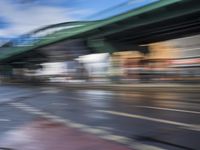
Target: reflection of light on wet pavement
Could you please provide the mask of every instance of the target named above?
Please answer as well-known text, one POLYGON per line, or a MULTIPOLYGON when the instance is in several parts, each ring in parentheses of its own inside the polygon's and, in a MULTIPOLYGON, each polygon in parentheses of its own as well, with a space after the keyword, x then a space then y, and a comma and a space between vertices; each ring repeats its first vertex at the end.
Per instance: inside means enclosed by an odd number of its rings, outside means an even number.
POLYGON ((170 101, 172 100, 168 101, 170 100, 162 101, 162 100, 157 102, 156 101, 155 106, 160 107, 167 107, 172 108, 176 109, 174 108, 179 109, 195 109, 199 110, 199 104, 192 103, 179 101, 170 101))
POLYGON ((137 107, 142 108, 155 109, 160 110, 173 111, 180 112, 189 113, 196 114, 200 114, 200 112, 196 111, 183 110, 177 109, 166 108, 156 107, 142 106, 134 106, 137 107))
POLYGON ((76 92, 82 95, 89 95, 92 96, 90 95, 94 96, 98 96, 101 95, 99 96, 106 95, 114 95, 114 92, 102 90, 80 90, 82 91, 78 91, 76 92))
MULTIPOLYGON (((35 125, 33 128, 40 132, 41 128, 45 130, 55 129, 59 126, 75 129, 86 134, 95 134, 96 137, 113 141, 130 146, 132 142, 132 146, 136 149, 134 139, 140 142, 146 142, 136 137, 139 136, 147 136, 164 141, 197 149, 199 143, 195 140, 198 139, 199 121, 199 108, 198 93, 183 93, 151 91, 145 91, 121 92, 123 91, 113 92, 97 90, 67 90, 66 88, 50 87, 37 87, 37 93, 31 93, 32 96, 15 99, 10 99, 14 102, 7 101, 6 105, 2 105, 2 114, 0 125, 1 125, 0 138, 9 141, 8 135, 24 134, 21 130, 33 126, 25 124, 36 117, 41 117, 49 120, 50 121, 35 121, 40 125, 35 125), (114 114, 99 112, 97 110, 103 110, 116 112, 119 114, 114 114), (7 138, 2 134, 8 131, 11 130, 12 134, 6 134, 7 138), (6 121, 7 118, 11 120, 10 122, 6 121), (15 130, 16 126, 21 128, 15 130), (42 92, 47 94, 40 93, 42 92)), ((19 142, 19 140, 24 138, 29 139, 29 136, 21 136, 14 142, 19 142)), ((158 146, 157 144, 150 141, 148 145, 158 146)), ((169 149, 168 146, 162 145, 158 147, 169 149)), ((65 133, 63 132, 59 134, 58 140, 65 133)), ((31 136, 35 136, 38 132, 34 131, 31 136)), ((37 137, 34 142, 39 142, 37 137)), ((8 142, 13 143, 14 140, 8 142)), ((30 150, 26 146, 26 150, 30 150)), ((39 149, 35 147, 31 149, 39 149)), ((55 147, 54 147, 54 149, 60 149, 55 147)), ((4 97, 9 99, 10 97, 4 97)), ((57 135, 52 133, 51 135, 57 135)), ((5 145, 0 145, 0 147, 5 145)))
POLYGON ((87 113, 85 113, 86 116, 92 119, 101 119, 106 120, 104 119, 108 120, 109 118, 109 116, 105 114, 97 112, 98 111, 91 111, 87 113))
POLYGON ((60 92, 61 91, 57 88, 51 87, 41 87, 43 88, 39 88, 41 89, 41 93, 46 93, 49 94, 47 93, 51 94, 49 93, 55 94, 60 92))
MULTIPOLYGON (((95 107, 108 108, 111 106, 111 101, 113 93, 111 92, 96 90, 84 90, 82 91, 78 91, 77 94, 81 96, 79 97, 73 97, 73 99, 80 100, 85 104, 89 106, 95 107)), ((69 98, 71 98, 70 96, 69 98)))
MULTIPOLYGON (((55 149, 64 150, 68 149, 73 150, 77 150, 88 149, 89 146, 91 148, 89 149, 108 150, 112 149, 117 150, 129 150, 126 146, 140 150, 147 149, 162 150, 160 148, 153 146, 140 143, 128 138, 124 136, 115 135, 108 132, 108 131, 101 128, 97 128, 93 127, 83 124, 73 122, 70 120, 61 118, 61 117, 49 114, 33 107, 22 103, 11 103, 10 105, 17 108, 22 110, 31 114, 35 114, 43 118, 47 118, 50 120, 40 120, 19 129, 24 131, 26 134, 31 135, 32 141, 34 141, 34 145, 38 145, 37 150, 53 150, 55 149), (114 143, 108 141, 110 141, 116 142, 125 145, 124 146, 114 143)), ((22 139, 19 144, 20 145, 20 150, 36 150, 31 148, 32 144, 27 143, 22 139)), ((8 146, 8 143, 12 143, 12 137, 7 137, 4 141, 4 147, 8 146)), ((13 144, 11 148, 15 147, 17 146, 13 144)))
POLYGON ((24 129, 22 130, 14 130, 7 132, 4 136, 6 137, 4 143, 8 144, 10 146, 14 144, 20 144, 21 142, 22 141, 26 143, 35 142, 33 141, 35 140, 31 139, 31 135, 25 133, 28 132, 24 130, 24 129), (9 141, 11 142, 6 142, 9 141))
POLYGON ((83 150, 87 149, 104 150, 131 150, 125 146, 115 143, 110 142, 106 140, 104 140, 94 135, 85 133, 72 128, 67 127, 60 124, 51 122, 46 120, 39 120, 41 121, 36 121, 28 125, 12 131, 8 132, 5 136, 6 138, 3 139, 3 143, 0 142, 1 146, 15 149, 26 150, 83 150))
POLYGON ((125 112, 120 112, 105 110, 96 110, 99 112, 113 115, 122 116, 126 117, 139 119, 151 121, 160 123, 172 125, 179 126, 181 127, 189 130, 200 131, 200 125, 194 124, 190 124, 179 122, 168 120, 161 119, 149 117, 140 115, 133 114, 123 113, 125 112))
POLYGON ((103 98, 105 97, 103 97, 99 99, 90 99, 88 98, 87 100, 87 97, 85 97, 86 99, 83 101, 88 105, 94 107, 109 108, 111 105, 110 101, 105 99, 103 98))
POLYGON ((0 118, 0 122, 9 122, 11 120, 8 119, 0 118))
POLYGON ((63 106, 64 107, 69 105, 65 103, 54 102, 50 104, 52 105, 62 107, 63 106))

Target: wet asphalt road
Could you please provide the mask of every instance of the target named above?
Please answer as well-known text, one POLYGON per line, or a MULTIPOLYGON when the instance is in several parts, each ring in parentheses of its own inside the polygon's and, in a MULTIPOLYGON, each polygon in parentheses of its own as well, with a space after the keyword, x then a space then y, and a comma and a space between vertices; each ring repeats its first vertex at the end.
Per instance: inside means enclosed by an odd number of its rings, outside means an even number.
POLYGON ((155 91, 150 93, 142 92, 117 92, 94 90, 68 90, 63 88, 51 87, 45 87, 18 85, 0 85, 0 138, 3 137, 6 132, 14 129, 34 120, 35 120, 40 116, 26 112, 15 107, 9 104, 14 102, 26 105, 62 118, 70 120, 76 123, 78 123, 101 129, 113 134, 127 137, 148 145, 151 145, 166 149, 175 150, 188 149, 200 149, 200 145, 199 141, 200 137, 200 93, 171 93, 155 91))

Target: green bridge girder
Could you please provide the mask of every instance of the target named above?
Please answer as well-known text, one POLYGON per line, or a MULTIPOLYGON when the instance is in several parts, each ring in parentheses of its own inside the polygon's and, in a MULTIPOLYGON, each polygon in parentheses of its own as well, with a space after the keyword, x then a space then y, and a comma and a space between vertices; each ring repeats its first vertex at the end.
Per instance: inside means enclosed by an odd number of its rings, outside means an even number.
MULTIPOLYGON (((72 28, 66 29, 61 30, 48 35, 44 37, 35 43, 31 46, 17 47, 11 47, 3 48, 7 50, 0 50, 0 63, 10 58, 15 57, 27 52, 32 51, 36 49, 62 41, 72 39, 76 39, 83 38, 87 40, 89 46, 99 52, 106 52, 104 51, 112 52, 117 50, 111 45, 111 42, 106 38, 112 35, 115 36, 115 34, 123 32, 130 29, 136 29, 139 27, 144 26, 149 27, 147 26, 153 23, 156 23, 183 16, 189 14, 194 14, 200 12, 200 3, 196 0, 161 0, 159 1, 140 8, 129 11, 129 12, 102 20, 87 22, 78 22, 74 24, 81 25, 72 28)), ((55 24, 45 28, 50 28, 56 26, 55 24)), ((39 31, 43 29, 39 29, 39 31)), ((56 25, 58 26, 61 24, 56 25)))

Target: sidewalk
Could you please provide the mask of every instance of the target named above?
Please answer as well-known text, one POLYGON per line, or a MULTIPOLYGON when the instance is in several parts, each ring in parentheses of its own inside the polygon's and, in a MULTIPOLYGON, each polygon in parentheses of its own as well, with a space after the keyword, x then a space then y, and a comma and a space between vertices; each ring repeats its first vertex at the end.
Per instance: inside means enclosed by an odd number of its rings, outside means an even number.
POLYGON ((7 133, 4 139, 0 139, 0 146, 2 149, 19 150, 131 150, 126 146, 110 141, 105 140, 100 138, 95 135, 83 132, 73 128, 68 127, 58 123, 50 122, 49 120, 45 120, 41 119, 42 120, 35 121, 22 127, 16 129, 7 133))

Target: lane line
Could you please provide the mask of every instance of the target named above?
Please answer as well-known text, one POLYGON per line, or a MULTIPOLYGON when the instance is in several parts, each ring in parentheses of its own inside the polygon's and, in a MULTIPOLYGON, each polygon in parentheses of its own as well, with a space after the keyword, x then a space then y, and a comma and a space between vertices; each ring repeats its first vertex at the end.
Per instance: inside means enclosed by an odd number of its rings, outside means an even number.
POLYGON ((9 103, 11 106, 32 114, 38 115, 51 120, 51 121, 59 123, 62 123, 68 127, 76 128, 84 132, 96 135, 97 136, 102 139, 111 141, 123 144, 133 149, 142 150, 164 150, 164 149, 159 147, 141 143, 132 139, 128 138, 124 136, 115 135, 105 130, 97 128, 87 125, 79 123, 76 123, 70 120, 61 118, 60 116, 53 115, 49 113, 45 112, 31 106, 27 105, 23 103, 15 102, 17 103, 9 103))
POLYGON ((1 97, 9 96, 14 95, 20 95, 26 93, 30 92, 28 93, 32 92, 30 91, 26 90, 28 91, 25 90, 23 91, 7 91, 5 92, 1 91, 4 92, 0 94, 1 97))
POLYGON ((185 129, 191 130, 200 131, 200 125, 190 124, 178 122, 167 120, 154 118, 140 115, 130 114, 122 112, 111 111, 107 110, 96 110, 99 112, 108 114, 121 116, 126 117, 139 119, 151 121, 156 122, 167 124, 172 125, 183 127, 185 129))
MULTIPOLYGON (((189 113, 200 114, 200 112, 196 111, 183 110, 179 109, 175 109, 166 108, 166 111, 168 109, 168 111, 172 111, 181 112, 189 113)), ((187 102, 175 101, 170 101, 172 100, 168 101, 169 100, 165 101, 170 103, 174 102, 172 103, 178 103, 179 105, 184 104, 190 105, 194 103, 187 102)), ((80 97, 68 96, 67 96, 64 98, 72 99, 76 100, 85 101, 85 99, 80 97)), ((116 95, 121 95, 117 93, 116 93, 116 95)), ((141 106, 137 106, 135 107, 139 107, 141 106)), ((164 107, 163 110, 165 109, 164 107)), ((193 105, 192 107, 194 107, 193 105)), ((153 110, 153 107, 152 108, 153 110)))
POLYGON ((184 110, 178 109, 166 108, 158 107, 144 106, 135 106, 133 107, 143 108, 154 109, 158 110, 162 110, 173 111, 178 112, 189 113, 196 114, 200 114, 200 112, 196 111, 184 110))
MULTIPOLYGON (((187 113, 200 114, 200 112, 198 111, 183 110, 179 109, 165 108, 154 107, 146 106, 141 106, 137 105, 139 106, 132 106, 135 107, 145 108, 154 109, 158 109, 162 110, 173 111, 187 113)), ((67 96, 68 97, 64 97, 66 98, 78 100, 84 101, 85 99, 79 97, 75 97, 67 96)), ((192 103, 188 102, 185 102, 175 101, 178 103, 183 104, 187 104, 187 105, 192 103)))
POLYGON ((0 117, 0 122, 8 122, 12 120, 6 119, 1 119, 0 117))

